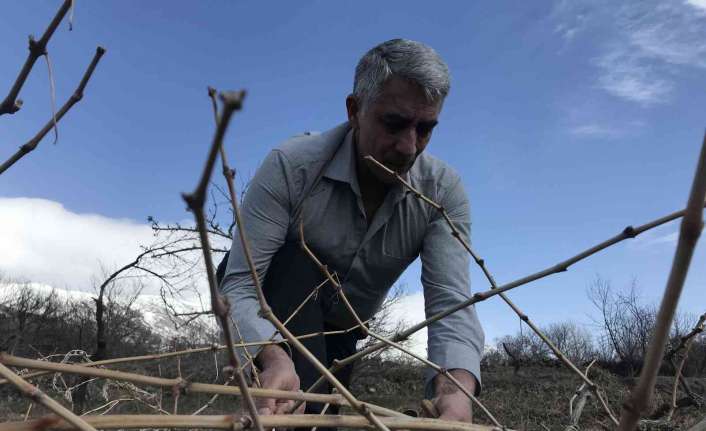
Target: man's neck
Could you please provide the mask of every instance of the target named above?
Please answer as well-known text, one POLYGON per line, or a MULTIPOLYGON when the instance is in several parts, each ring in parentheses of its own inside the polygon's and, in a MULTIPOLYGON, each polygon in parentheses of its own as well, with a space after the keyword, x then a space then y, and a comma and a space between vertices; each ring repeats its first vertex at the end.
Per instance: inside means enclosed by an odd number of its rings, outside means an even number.
POLYGON ((360 154, 358 150, 357 137, 354 133, 354 141, 356 156, 356 172, 358 183, 366 213, 366 217, 369 223, 377 210, 383 202, 388 191, 389 187, 376 178, 363 158, 365 155, 360 154))

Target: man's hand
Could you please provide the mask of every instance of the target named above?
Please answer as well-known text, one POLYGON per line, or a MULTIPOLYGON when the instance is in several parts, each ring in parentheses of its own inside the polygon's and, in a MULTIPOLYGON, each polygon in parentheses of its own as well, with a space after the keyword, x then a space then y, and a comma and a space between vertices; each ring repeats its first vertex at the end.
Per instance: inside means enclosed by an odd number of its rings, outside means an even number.
MULTIPOLYGON (((294 365, 288 354, 280 347, 276 345, 266 345, 257 356, 256 360, 262 370, 259 375, 259 379, 263 388, 296 391, 300 390, 300 381, 298 376, 295 371, 294 365)), ((290 410, 296 402, 292 400, 282 400, 271 398, 257 398, 255 401, 258 409, 258 413, 264 415, 279 414, 283 414, 290 410)), ((295 413, 303 413, 305 406, 304 402, 295 413)))
MULTIPOLYGON (((434 380, 434 387, 436 396, 432 401, 440 414, 439 419, 455 421, 472 422, 472 415, 471 402, 464 392, 459 389, 449 378, 442 374, 438 374, 434 380)), ((469 372, 462 369, 453 369, 448 372, 457 380, 472 394, 476 391, 476 378, 469 372)))

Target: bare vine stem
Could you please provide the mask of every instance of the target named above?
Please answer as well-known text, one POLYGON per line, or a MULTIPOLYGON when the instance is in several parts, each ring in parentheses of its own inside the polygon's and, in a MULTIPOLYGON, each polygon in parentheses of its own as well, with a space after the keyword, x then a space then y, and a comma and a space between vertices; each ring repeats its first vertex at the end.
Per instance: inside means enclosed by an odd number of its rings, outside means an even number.
MULTIPOLYGON (((416 354, 403 346, 384 337, 372 331, 363 323, 347 297, 340 283, 331 274, 327 266, 322 263, 315 254, 308 246, 305 239, 303 221, 304 220, 300 220, 299 227, 299 238, 301 247, 332 285, 344 303, 348 311, 356 321, 358 326, 365 334, 374 338, 420 361, 445 376, 474 403, 478 406, 494 425, 500 428, 504 428, 484 405, 453 376, 450 372, 431 361, 416 354)), ((296 410, 296 406, 291 410, 296 410)))
MULTIPOLYGON (((221 160, 222 175, 226 181, 229 193, 229 198, 232 204, 237 199, 234 184, 235 170, 231 169, 227 160, 227 156, 223 143, 219 147, 220 160, 221 160)), ((215 88, 211 87, 208 87, 208 94, 211 101, 215 122, 218 126, 219 119, 217 102, 216 97, 217 92, 215 88)), ((230 320, 238 336, 240 343, 244 343, 240 330, 235 319, 230 318, 230 320)), ((257 369, 254 365, 251 369, 254 379, 254 381, 257 386, 261 386, 257 369)), ((243 349, 248 363, 254 363, 253 359, 250 353, 247 349, 243 349)), ((235 210, 233 207, 233 223, 238 222, 235 218, 235 210)))
POLYGON ((620 420, 619 430, 630 431, 635 428, 641 416, 648 406, 653 394, 657 373, 663 357, 673 318, 694 251, 703 227, 703 203, 706 196, 706 134, 705 134, 694 178, 688 200, 686 211, 680 227, 680 233, 672 266, 657 317, 655 326, 645 358, 645 363, 638 381, 629 398, 624 402, 620 420))
MULTIPOLYGON (((212 346, 158 354, 119 358, 110 359, 92 362, 82 363, 81 366, 86 367, 95 367, 105 365, 120 364, 134 362, 140 362, 167 358, 218 350, 223 350, 227 348, 225 345, 214 345, 212 346)), ((296 337, 300 340, 328 335, 337 335, 351 332, 358 327, 357 325, 348 329, 341 330, 317 332, 300 335, 296 337)), ((236 343, 232 345, 236 348, 270 345, 280 343, 271 339, 266 341, 256 341, 245 343, 236 343)), ((22 375, 22 379, 29 379, 43 376, 53 373, 49 371, 40 371, 22 375)), ((0 379, 0 385, 9 383, 8 379, 0 379)))
POLYGON ((46 47, 50 39, 72 4, 72 0, 64 0, 64 1, 41 37, 37 42, 31 35, 29 38, 29 51, 28 56, 14 83, 5 99, 0 104, 0 116, 4 114, 13 114, 19 110, 23 103, 18 97, 19 93, 30 73, 37 59, 47 53, 46 47))
MULTIPOLYGON (((244 417, 236 415, 198 416, 186 415, 111 415, 107 416, 85 416, 83 420, 101 429, 160 429, 169 428, 192 429, 222 429, 234 431, 247 431, 247 427, 243 422, 244 417)), ((358 416, 303 414, 301 415, 272 415, 262 416, 262 424, 269 429, 299 428, 306 427, 339 427, 369 429, 369 424, 365 418, 358 416)), ((379 419, 385 428, 399 430, 460 431, 494 431, 498 428, 484 425, 456 422, 427 418, 389 417, 379 419)), ((8 422, 0 424, 0 431, 33 431, 49 428, 56 430, 70 430, 73 426, 54 416, 45 416, 38 419, 25 422, 8 422)))
MULTIPOLYGON (((481 269, 490 284, 492 289, 497 289, 498 287, 494 277, 485 264, 485 260, 478 255, 471 247, 469 243, 464 239, 449 216, 445 208, 425 195, 414 187, 397 173, 376 160, 371 156, 367 156, 366 159, 374 164, 388 175, 393 177, 416 197, 436 209, 442 216, 451 231, 452 236, 456 239, 471 256, 475 262, 481 269)), ((588 378, 586 374, 573 364, 568 358, 518 306, 504 293, 498 293, 501 298, 513 311, 518 317, 528 325, 531 329, 550 349, 559 360, 567 367, 576 374, 587 384, 589 389, 593 392, 599 401, 603 408, 615 425, 617 425, 618 421, 600 392, 599 387, 588 378)))
POLYGON ((231 368, 236 376, 236 380, 251 416, 249 419, 258 431, 264 431, 255 404, 240 366, 240 361, 233 347, 233 338, 229 321, 230 307, 226 299, 219 293, 212 258, 210 252, 210 246, 203 207, 205 203, 207 188, 219 150, 222 146, 223 139, 231 118, 234 112, 241 109, 245 91, 221 93, 221 99, 224 106, 219 120, 217 124, 216 131, 203 172, 194 191, 190 194, 184 193, 182 197, 195 217, 203 252, 211 296, 212 309, 220 322, 224 336, 231 368))
POLYGON ((43 405, 70 424, 75 427, 83 431, 97 431, 92 426, 34 386, 24 380, 4 365, 0 363, 0 374, 7 379, 26 397, 35 402, 43 405))
POLYGON ((74 92, 59 110, 44 126, 36 135, 20 147, 19 150, 0 166, 0 175, 8 169, 24 156, 35 149, 41 141, 54 126, 55 122, 60 121, 63 116, 78 102, 83 98, 85 88, 102 56, 106 52, 105 48, 98 46, 92 60, 84 74, 78 86, 74 92))
MULTIPOLYGON (((286 326, 296 315, 310 299, 316 295, 324 284, 328 282, 328 278, 314 288, 286 319, 282 323, 286 326)), ((343 330, 326 331, 296 336, 299 340, 313 337, 312 336, 318 335, 322 336, 349 333, 358 328, 357 324, 350 328, 343 330)), ((270 344, 279 344, 275 337, 280 333, 276 331, 266 342, 270 344)), ((246 367, 247 363, 242 366, 246 367)), ((296 409, 292 409, 293 412, 296 409)))
MULTIPOLYGON (((55 373, 64 373, 88 376, 128 382, 158 387, 180 387, 188 393, 200 393, 242 396, 241 388, 216 384, 192 382, 177 378, 165 378, 107 369, 51 362, 13 356, 6 353, 0 353, 0 364, 25 368, 45 370, 55 373)), ((334 395, 305 393, 304 392, 257 388, 249 388, 252 396, 258 398, 275 398, 289 400, 300 400, 317 403, 327 403, 350 406, 347 400, 339 394, 334 395)), ((379 414, 387 416, 400 416, 401 413, 370 403, 362 403, 369 409, 379 414)))
POLYGON ((706 326, 706 312, 700 316, 697 323, 689 333, 681 337, 679 345, 672 349, 666 354, 666 358, 674 368, 675 372, 675 379, 673 387, 672 400, 670 410, 667 416, 669 420, 677 407, 677 388, 680 383, 683 389, 691 400, 697 403, 703 402, 700 397, 692 391, 683 374, 683 368, 686 363, 692 343, 697 335, 703 332, 706 326), (679 365, 675 365, 673 360, 675 355, 682 350, 685 350, 679 365))
MULTIPOLYGON (((578 424, 587 400, 590 393, 590 389, 586 382, 582 382, 581 386, 576 391, 569 402, 569 408, 570 424, 565 429, 565 431, 578 431, 579 429, 578 424), (574 409, 574 403, 576 400, 576 406, 574 409)), ((595 359, 589 363, 584 373, 587 375, 590 369, 596 361, 595 359)))
MULTIPOLYGON (((472 297, 448 309, 426 319, 395 335, 391 340, 396 341, 402 341, 430 324, 471 305, 488 299, 496 295, 554 274, 567 271, 569 267, 609 247, 627 239, 635 237, 649 230, 684 216, 686 209, 669 214, 637 227, 629 226, 618 234, 552 266, 489 290, 473 294, 472 297)), ((386 347, 386 343, 378 342, 334 364, 329 370, 334 372, 366 355, 386 347)), ((324 381, 320 378, 306 390, 311 391, 317 388, 324 381)))

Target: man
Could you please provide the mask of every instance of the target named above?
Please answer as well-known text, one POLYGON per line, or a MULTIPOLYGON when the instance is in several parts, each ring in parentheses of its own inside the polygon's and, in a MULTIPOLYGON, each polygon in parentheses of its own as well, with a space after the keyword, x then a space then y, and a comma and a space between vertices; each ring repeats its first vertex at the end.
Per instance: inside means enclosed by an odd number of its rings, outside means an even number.
MULTIPOLYGON (((339 277, 345 294, 363 321, 373 316, 395 280, 417 256, 421 256, 426 313, 430 316, 469 298, 469 255, 452 236, 448 225, 436 210, 416 198, 364 157, 370 155, 410 181, 417 188, 444 207, 466 241, 470 228, 468 201, 458 175, 444 163, 424 153, 449 90, 448 67, 433 49, 419 42, 397 39, 379 44, 363 56, 356 68, 353 93, 346 98, 348 122, 322 134, 294 137, 269 154, 251 182, 242 205, 243 224, 268 303, 280 320, 285 320, 324 278, 298 245, 298 224, 302 219, 307 244, 325 265, 339 277)), ((479 362, 485 339, 473 307, 455 313, 428 327, 428 359, 447 369, 472 393, 480 390, 479 362)), ((229 258, 220 265, 222 291, 231 300, 233 316, 244 341, 267 340, 275 333, 274 326, 258 315, 259 304, 237 234, 229 258)), ((320 376, 314 368, 295 351, 284 344, 249 349, 260 371, 259 378, 264 387, 289 390, 306 389, 320 376)), ((286 324, 295 335, 351 328, 356 323, 330 285, 326 285, 286 324)), ((427 397, 433 397, 442 419, 471 421, 470 400, 444 376, 427 369, 427 397)), ((326 366, 355 352, 355 344, 361 332, 307 338, 305 344, 326 366)), ((286 413, 293 403, 266 399, 258 403, 262 414, 286 413)), ((346 385, 350 379, 350 367, 337 375, 346 385)), ((317 412, 320 406, 308 405, 306 411, 317 412)))

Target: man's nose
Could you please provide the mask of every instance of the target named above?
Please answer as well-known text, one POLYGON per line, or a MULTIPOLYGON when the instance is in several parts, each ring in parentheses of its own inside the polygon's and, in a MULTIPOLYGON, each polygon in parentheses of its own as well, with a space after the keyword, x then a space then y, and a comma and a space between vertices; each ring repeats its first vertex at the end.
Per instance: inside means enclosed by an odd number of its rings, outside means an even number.
POLYGON ((403 155, 408 157, 412 157, 416 155, 417 147, 417 142, 418 138, 416 130, 413 126, 404 131, 404 133, 400 134, 396 147, 397 152, 403 155))

